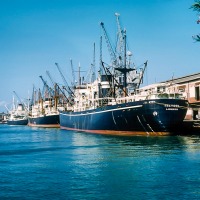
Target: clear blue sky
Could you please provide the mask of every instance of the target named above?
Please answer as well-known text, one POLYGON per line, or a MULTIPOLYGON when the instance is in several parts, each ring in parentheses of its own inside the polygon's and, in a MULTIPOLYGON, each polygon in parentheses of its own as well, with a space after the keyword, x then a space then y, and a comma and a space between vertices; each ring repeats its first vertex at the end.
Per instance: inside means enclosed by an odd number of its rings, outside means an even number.
MULTIPOLYGON (((133 54, 133 60, 138 65, 148 60, 148 67, 145 80, 146 84, 162 81, 170 79, 174 73, 174 77, 179 77, 200 72, 200 43, 196 43, 192 40, 192 36, 200 32, 200 25, 196 24, 197 17, 197 13, 188 8, 194 3, 194 0, 0 0, 0 107, 0 111, 5 110, 4 105, 12 102, 13 91, 16 91, 21 98, 28 98, 28 90, 31 96, 33 83, 38 87, 42 87, 42 83, 38 75, 42 75, 47 81, 46 70, 49 70, 55 81, 62 83, 60 76, 54 63, 58 62, 61 67, 68 78, 71 77, 70 58, 72 58, 75 69, 80 61, 82 69, 86 70, 89 68, 93 58, 93 44, 95 41, 97 48, 96 58, 97 68, 99 57, 98 53, 100 32, 99 22, 103 21, 111 39, 115 38, 116 24, 115 12, 120 13, 121 24, 126 28, 129 46, 133 54)), ((104 54, 106 60, 107 58, 107 49, 104 49, 104 54)))

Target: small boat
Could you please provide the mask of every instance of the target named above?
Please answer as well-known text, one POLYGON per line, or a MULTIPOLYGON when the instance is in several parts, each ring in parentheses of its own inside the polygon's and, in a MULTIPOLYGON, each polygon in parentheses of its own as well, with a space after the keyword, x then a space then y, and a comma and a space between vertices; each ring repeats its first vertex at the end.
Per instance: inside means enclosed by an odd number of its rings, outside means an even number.
MULTIPOLYGON (((60 111, 60 128, 62 129, 87 132, 97 134, 102 134, 126 136, 141 135, 170 135, 177 134, 178 129, 183 125, 183 121, 187 110, 188 104, 187 100, 183 99, 181 94, 170 93, 167 89, 168 85, 151 85, 146 88, 140 88, 147 65, 145 61, 143 66, 137 67, 131 61, 132 52, 128 51, 127 52, 126 31, 122 30, 119 21, 119 14, 116 14, 117 19, 118 31, 117 35, 119 39, 116 48, 112 47, 103 23, 101 24, 109 51, 112 63, 111 65, 107 65, 102 58, 102 52, 100 52, 101 65, 99 71, 99 76, 93 81, 86 83, 79 78, 79 84, 73 87, 73 94, 68 93, 70 101, 69 100, 65 111, 60 111), (116 53, 113 49, 119 49, 116 53)), ((102 37, 101 39, 100 45, 102 42, 102 37)))

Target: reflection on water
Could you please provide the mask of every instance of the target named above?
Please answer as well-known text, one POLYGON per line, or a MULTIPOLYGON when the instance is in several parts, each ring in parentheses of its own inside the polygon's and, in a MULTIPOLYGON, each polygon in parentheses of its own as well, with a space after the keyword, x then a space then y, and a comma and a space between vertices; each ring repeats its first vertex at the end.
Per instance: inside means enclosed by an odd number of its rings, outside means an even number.
POLYGON ((168 199, 199 199, 200 192, 199 188, 200 180, 199 168, 200 164, 200 139, 199 135, 187 136, 153 137, 145 137, 141 136, 129 137, 110 136, 98 135, 54 129, 46 129, 26 127, 11 127, 4 125, 0 127, 0 171, 1 175, 0 184, 0 199, 9 199, 25 197, 28 199, 153 199, 160 199, 164 197, 168 199))
POLYGON ((200 136, 166 136, 154 137, 136 136, 130 137, 122 136, 95 135, 86 133, 76 132, 76 134, 73 134, 73 139, 72 141, 74 146, 98 147, 103 148, 104 146, 108 149, 116 149, 120 148, 120 151, 127 150, 138 150, 142 149, 155 150, 161 151, 161 153, 165 153, 165 151, 175 150, 182 149, 198 149, 200 142, 200 136))
POLYGON ((159 199, 166 195, 172 200, 174 196, 177 199, 184 199, 190 196, 196 198, 200 195, 200 191, 197 186, 200 182, 199 168, 200 160, 200 137, 196 136, 186 137, 187 136, 161 137, 122 137, 95 135, 83 133, 77 133, 73 135, 73 145, 77 147, 73 152, 75 158, 73 161, 76 166, 81 166, 81 170, 79 167, 74 169, 73 173, 92 178, 92 182, 97 182, 98 186, 113 191, 114 198, 119 196, 124 197, 123 194, 126 194, 126 198, 141 199, 151 199, 153 194, 155 199, 159 199), (86 166, 87 171, 82 171, 82 166, 86 166), (124 191, 122 195, 120 191, 124 191), (134 197, 130 194, 134 194, 134 197))

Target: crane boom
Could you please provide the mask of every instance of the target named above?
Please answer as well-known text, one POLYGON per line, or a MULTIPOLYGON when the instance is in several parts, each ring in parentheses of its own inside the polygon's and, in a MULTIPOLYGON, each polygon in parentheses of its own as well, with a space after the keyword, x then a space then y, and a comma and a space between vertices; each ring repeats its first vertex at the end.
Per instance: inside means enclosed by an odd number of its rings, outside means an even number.
POLYGON ((70 87, 69 86, 60 68, 58 64, 59 63, 55 63, 55 65, 56 65, 59 72, 62 78, 65 85, 67 91, 69 95, 73 95, 74 97, 74 94, 70 87))
POLYGON ((34 84, 33 83, 33 88, 31 101, 30 104, 33 105, 36 103, 38 99, 37 98, 37 93, 39 92, 37 88, 36 88, 34 84))
POLYGON ((22 100, 21 99, 14 90, 13 92, 21 104, 23 104, 22 100))
POLYGON ((13 91, 13 92, 18 99, 20 103, 24 106, 25 110, 29 110, 28 109, 26 105, 21 99, 15 91, 13 91))
POLYGON ((139 80, 139 82, 137 88, 139 88, 141 83, 142 83, 143 78, 145 70, 146 70, 147 64, 148 61, 147 60, 144 64, 144 67, 142 71, 141 76, 139 80))
POLYGON ((124 47, 125 46, 124 41, 124 32, 121 27, 119 19, 120 14, 119 13, 115 13, 117 25, 117 31, 118 29, 117 34, 118 38, 117 45, 117 51, 119 55, 119 59, 122 60, 122 64, 123 63, 124 47))
POLYGON ((49 87, 46 82, 43 78, 42 76, 39 76, 43 83, 45 87, 49 87))
POLYGON ((54 92, 52 88, 51 89, 45 80, 44 80, 42 76, 39 76, 41 79, 44 85, 44 87, 46 87, 50 95, 51 95, 52 97, 54 92))
POLYGON ((108 48, 108 52, 109 51, 112 63, 116 64, 116 56, 110 41, 106 30, 103 22, 100 23, 100 24, 102 28, 106 42, 108 48))
POLYGON ((76 85, 75 74, 73 64, 72 59, 70 59, 71 68, 72 72, 72 79, 73 77, 72 85, 75 86, 76 85))
POLYGON ((46 71, 46 73, 49 78, 51 82, 51 83, 53 87, 55 83, 49 71, 46 71))
POLYGON ((64 98, 65 97, 66 100, 72 105, 72 104, 68 98, 66 96, 64 92, 57 83, 55 83, 49 71, 46 71, 46 72, 48 76, 51 81, 52 85, 55 86, 55 84, 58 90, 56 91, 59 92, 59 90, 62 94, 64 98))

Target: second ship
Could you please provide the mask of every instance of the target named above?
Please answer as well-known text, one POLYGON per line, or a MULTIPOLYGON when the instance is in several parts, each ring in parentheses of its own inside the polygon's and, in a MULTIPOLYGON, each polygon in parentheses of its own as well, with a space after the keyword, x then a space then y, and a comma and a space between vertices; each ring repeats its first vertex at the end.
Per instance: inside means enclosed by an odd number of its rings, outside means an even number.
POLYGON ((53 89, 47 85, 46 80, 45 82, 41 75, 40 77, 44 84, 43 91, 41 92, 39 88, 39 90, 33 89, 33 93, 31 106, 31 110, 29 114, 28 121, 28 125, 34 127, 54 128, 60 128, 59 113, 58 109, 62 110, 62 107, 59 107, 59 87, 56 83, 53 89))

